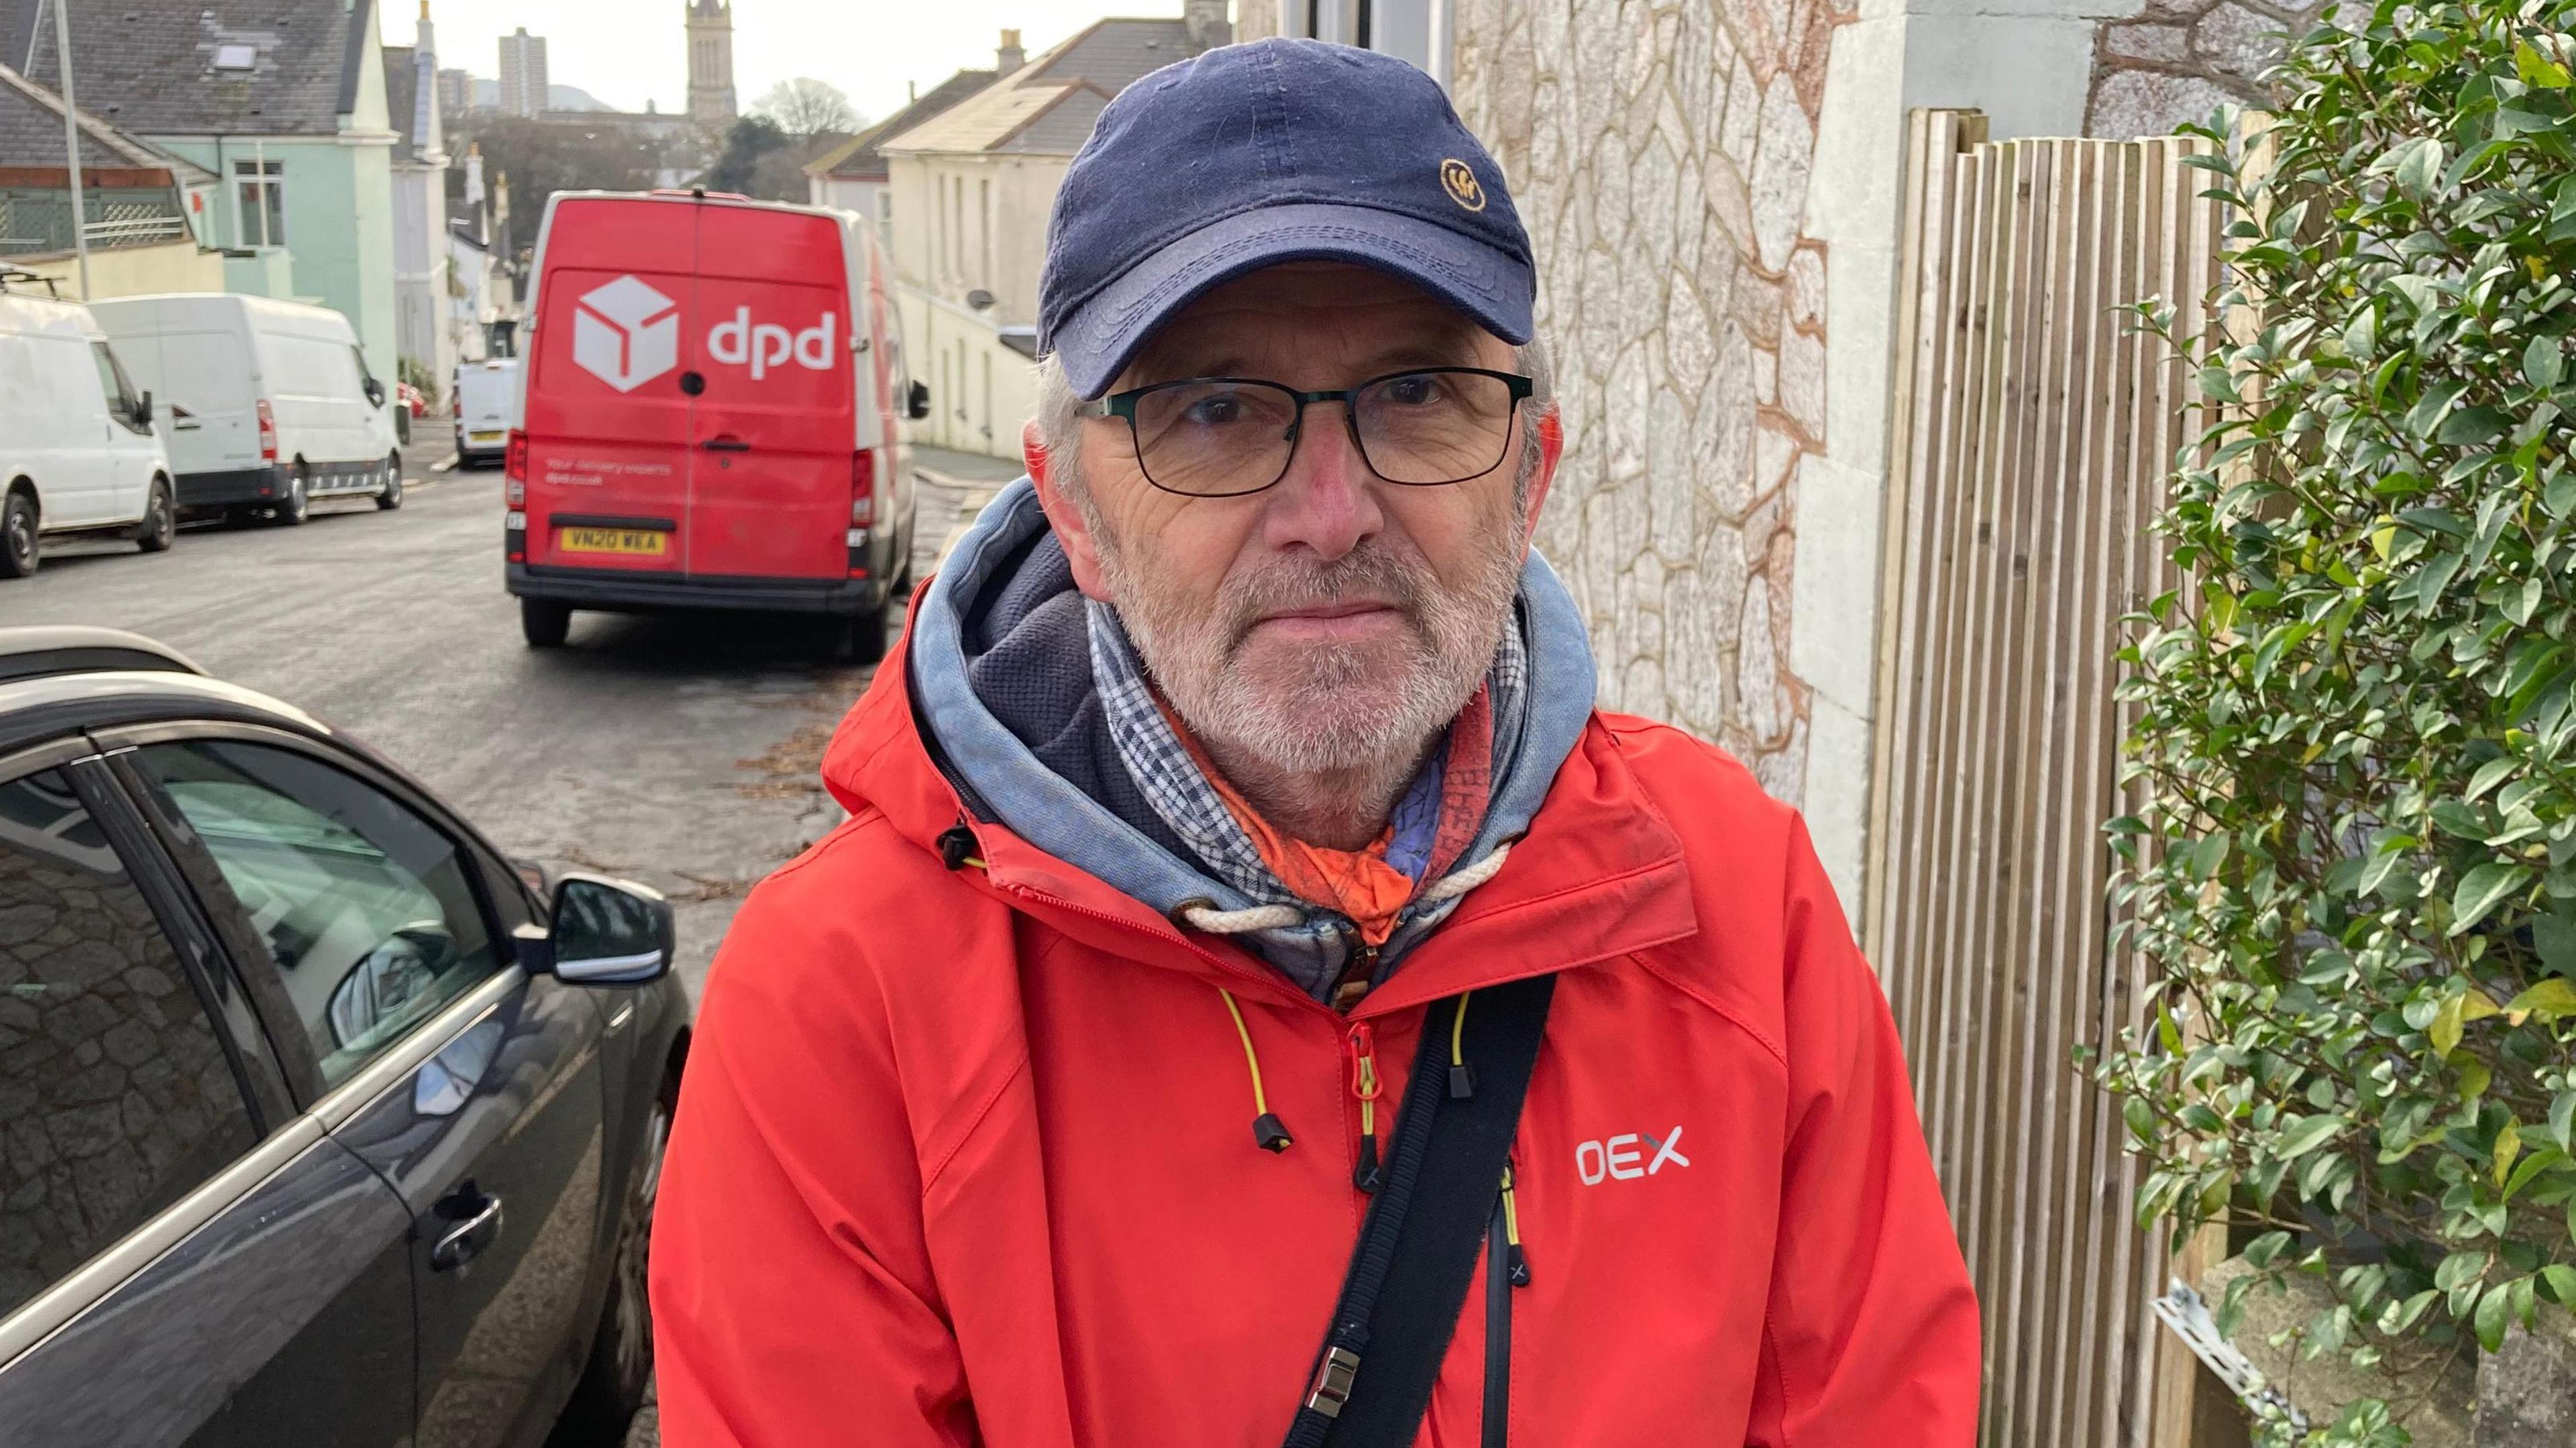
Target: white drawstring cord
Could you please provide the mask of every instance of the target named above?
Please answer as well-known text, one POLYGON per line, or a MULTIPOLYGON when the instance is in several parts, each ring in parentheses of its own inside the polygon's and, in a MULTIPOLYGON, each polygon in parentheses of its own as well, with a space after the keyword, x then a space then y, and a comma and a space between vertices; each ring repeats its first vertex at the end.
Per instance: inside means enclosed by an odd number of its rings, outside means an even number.
MULTIPOLYGON (((1178 913, 1187 925, 1206 934, 1226 935, 1292 927, 1305 922, 1306 912, 1291 905, 1269 905, 1224 912, 1203 904, 1182 905, 1178 913)), ((1512 842, 1504 841, 1476 863, 1447 875, 1420 893, 1414 904, 1437 904, 1456 898, 1491 880, 1500 871, 1512 847, 1512 842)))

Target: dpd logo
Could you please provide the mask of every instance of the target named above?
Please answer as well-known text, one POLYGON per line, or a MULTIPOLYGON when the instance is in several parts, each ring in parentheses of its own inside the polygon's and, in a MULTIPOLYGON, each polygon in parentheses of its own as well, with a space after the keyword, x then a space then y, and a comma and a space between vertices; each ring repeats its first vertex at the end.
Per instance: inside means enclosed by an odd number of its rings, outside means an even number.
POLYGON ((791 361, 810 370, 828 370, 832 367, 836 314, 826 311, 817 325, 794 333, 787 327, 771 323, 753 323, 750 307, 738 307, 732 319, 713 326, 708 338, 708 353, 715 361, 729 365, 748 365, 752 380, 762 380, 769 370, 791 361))
POLYGON ((1661 1140, 1643 1133, 1623 1134, 1599 1141, 1586 1141, 1577 1146, 1578 1176, 1584 1185, 1596 1185, 1607 1179, 1629 1180, 1654 1175, 1668 1165, 1684 1169, 1692 1164, 1677 1148, 1684 1128, 1676 1124, 1661 1140))
POLYGON ((679 323, 676 302, 629 274, 579 297, 574 314, 573 358, 576 363, 623 394, 673 369, 678 363, 679 323))

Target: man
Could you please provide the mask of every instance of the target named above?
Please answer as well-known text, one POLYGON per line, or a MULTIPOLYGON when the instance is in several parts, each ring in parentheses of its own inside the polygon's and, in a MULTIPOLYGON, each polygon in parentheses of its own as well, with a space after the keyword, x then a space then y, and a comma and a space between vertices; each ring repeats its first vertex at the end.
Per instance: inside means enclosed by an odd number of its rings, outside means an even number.
POLYGON ((1396 1191, 1391 1146, 1427 1020, 1434 1053, 1532 977, 1555 981, 1493 1210, 1492 1249, 1455 1319, 1363 1355, 1424 1354, 1426 1444, 1965 1446, 1980 1374, 1975 1306, 1914 1115, 1890 1018, 1797 821, 1724 754, 1661 725, 1592 711, 1594 666, 1574 601, 1528 544, 1560 451, 1526 240, 1498 171, 1426 77, 1396 61, 1309 41, 1219 48, 1146 78, 1107 107, 1058 196, 1042 289, 1043 411, 1026 437, 1029 478, 994 501, 916 604, 907 637, 842 727, 823 769, 853 818, 749 899, 714 966, 669 1153, 652 1261, 665 1444, 1264 1448, 1340 1399, 1318 1354, 1376 1193, 1396 1191))

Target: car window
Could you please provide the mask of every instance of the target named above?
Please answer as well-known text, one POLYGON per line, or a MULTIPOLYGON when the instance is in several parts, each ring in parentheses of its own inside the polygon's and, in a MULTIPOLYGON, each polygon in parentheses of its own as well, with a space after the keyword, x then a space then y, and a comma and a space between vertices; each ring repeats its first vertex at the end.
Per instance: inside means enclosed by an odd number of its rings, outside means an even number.
POLYGON ((94 341, 90 344, 100 384, 110 416, 130 431, 135 429, 132 417, 140 397, 107 343, 94 341))
POLYGON ((218 1172, 254 1144, 255 1129, 214 1026, 144 898, 62 774, 48 770, 0 785, 0 1317, 218 1172))
POLYGON ((374 785, 297 751, 237 741, 204 740, 145 747, 139 758, 198 836, 263 940, 328 1086, 346 1079, 421 1021, 500 968, 483 910, 469 877, 472 866, 449 837, 374 785))

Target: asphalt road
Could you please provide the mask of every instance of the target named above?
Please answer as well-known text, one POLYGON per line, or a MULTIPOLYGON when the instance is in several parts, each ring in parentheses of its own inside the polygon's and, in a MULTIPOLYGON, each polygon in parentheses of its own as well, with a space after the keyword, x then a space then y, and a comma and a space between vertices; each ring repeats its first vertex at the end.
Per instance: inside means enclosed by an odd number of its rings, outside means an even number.
MULTIPOLYGON (((813 664, 801 621, 736 614, 664 619, 577 613, 567 648, 530 651, 502 582, 500 472, 436 472, 412 464, 403 508, 380 512, 368 499, 317 505, 306 526, 188 527, 167 554, 143 556, 129 544, 52 542, 34 578, 0 584, 0 624, 80 622, 133 629, 182 649, 213 673, 291 702, 374 745, 415 774, 511 854, 637 878, 669 893, 678 907, 682 974, 695 996, 723 932, 750 885, 837 823, 842 814, 816 776, 821 752, 841 714, 867 684, 869 668, 813 664)), ((999 466, 946 454, 943 465, 984 478, 962 488, 923 478, 915 576, 925 576, 961 510, 979 504, 999 466)), ((407 453, 418 460, 440 456, 444 439, 424 434, 407 453)))

